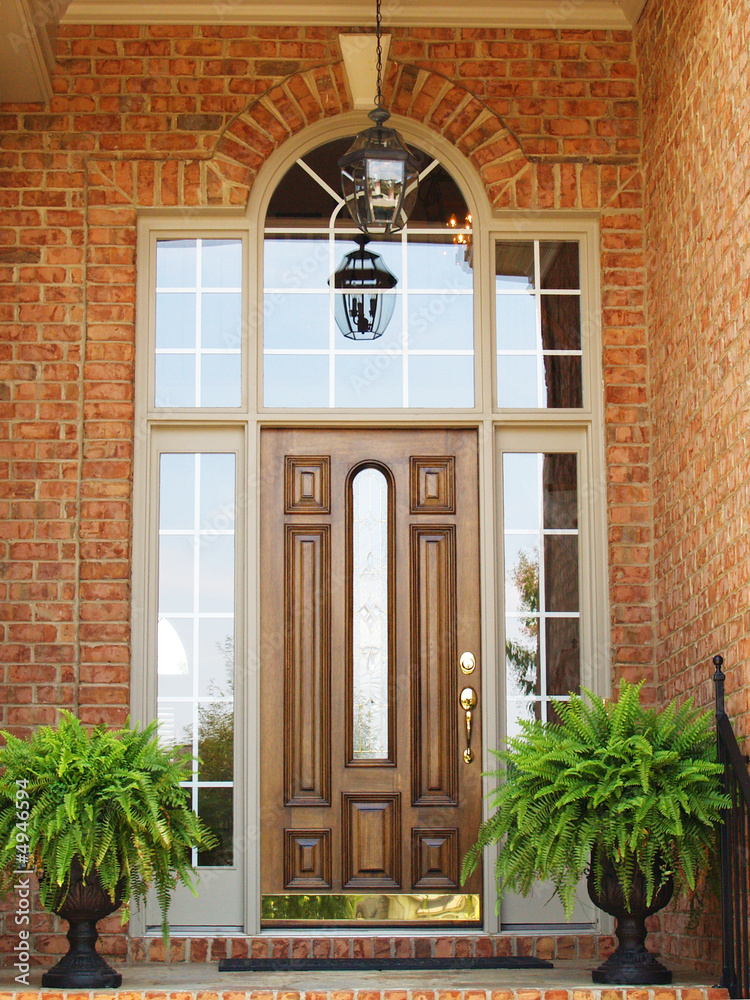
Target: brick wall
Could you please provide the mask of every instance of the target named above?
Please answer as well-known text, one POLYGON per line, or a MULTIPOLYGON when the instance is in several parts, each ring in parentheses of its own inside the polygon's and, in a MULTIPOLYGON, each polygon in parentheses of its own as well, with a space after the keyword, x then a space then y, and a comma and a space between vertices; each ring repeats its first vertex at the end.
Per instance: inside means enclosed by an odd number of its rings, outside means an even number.
MULTIPOLYGON (((50 107, 9 105, 0 108, 0 469, 0 649, 0 724, 21 734, 68 705, 88 722, 122 723, 128 710, 135 299, 135 225, 139 207, 243 206, 258 170, 270 152, 307 125, 349 108, 336 30, 316 27, 96 26, 63 27, 50 107)), ((630 32, 548 30, 395 29, 385 98, 392 111, 425 123, 455 144, 478 170, 494 208, 529 210, 590 209, 600 215, 610 572, 614 679, 647 677, 649 697, 655 699, 652 608, 649 437, 639 100, 630 32)), ((59 948, 59 938, 39 938, 41 950, 59 948)), ((50 929, 48 918, 39 916, 39 933, 50 929)))
MULTIPOLYGON (((712 705, 711 658, 719 651, 725 658, 729 712, 739 736, 750 737, 750 637, 748 522, 750 495, 748 452, 750 421, 750 336, 748 235, 750 158, 746 141, 750 105, 748 54, 750 50, 750 5, 745 0, 716 3, 705 0, 651 0, 636 33, 643 100, 643 163, 646 182, 646 215, 649 343, 653 414, 654 558, 659 696, 663 699, 692 694, 700 705, 712 705)), ((666 951, 715 963, 720 950, 718 918, 713 910, 702 913, 696 932, 688 932, 684 914, 666 917, 666 951)))

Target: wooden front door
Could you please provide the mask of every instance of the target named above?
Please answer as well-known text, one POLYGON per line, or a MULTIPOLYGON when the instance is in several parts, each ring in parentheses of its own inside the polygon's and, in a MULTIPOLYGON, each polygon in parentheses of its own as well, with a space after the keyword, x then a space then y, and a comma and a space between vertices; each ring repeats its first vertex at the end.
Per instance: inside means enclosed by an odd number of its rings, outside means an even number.
POLYGON ((261 852, 263 901, 272 897, 344 895, 343 910, 322 909, 320 915, 356 917, 381 921, 424 918, 436 897, 455 898, 481 892, 479 872, 463 888, 460 883, 460 861, 476 835, 481 816, 481 721, 477 434, 475 430, 266 429, 261 437, 261 852))

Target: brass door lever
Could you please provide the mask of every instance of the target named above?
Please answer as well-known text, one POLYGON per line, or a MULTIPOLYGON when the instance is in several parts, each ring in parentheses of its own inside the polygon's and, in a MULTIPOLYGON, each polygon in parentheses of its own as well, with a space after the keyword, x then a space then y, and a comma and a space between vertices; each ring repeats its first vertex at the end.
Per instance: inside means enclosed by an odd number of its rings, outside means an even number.
POLYGON ((460 705, 465 712, 466 722, 467 745, 463 755, 464 761, 468 764, 472 762, 474 758, 474 754, 471 748, 471 742, 473 718, 473 713, 478 701, 476 692, 472 687, 468 686, 463 688, 460 694, 460 705))

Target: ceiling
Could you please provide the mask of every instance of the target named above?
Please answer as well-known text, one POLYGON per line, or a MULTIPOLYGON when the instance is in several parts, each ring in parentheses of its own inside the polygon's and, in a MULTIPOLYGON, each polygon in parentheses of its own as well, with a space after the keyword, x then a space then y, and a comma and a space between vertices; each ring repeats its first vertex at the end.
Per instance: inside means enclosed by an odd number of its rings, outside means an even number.
MULTIPOLYGON (((152 23, 295 24, 324 24, 345 27, 366 27, 374 22, 374 0, 322 0, 314 13, 309 0, 127 0, 2 0, 0 7, 0 101, 47 102, 51 95, 50 77, 54 64, 56 30, 59 23, 129 23, 142 25, 152 23)), ((383 0, 383 26, 530 27, 592 29, 631 29, 637 21, 647 0, 383 0)))

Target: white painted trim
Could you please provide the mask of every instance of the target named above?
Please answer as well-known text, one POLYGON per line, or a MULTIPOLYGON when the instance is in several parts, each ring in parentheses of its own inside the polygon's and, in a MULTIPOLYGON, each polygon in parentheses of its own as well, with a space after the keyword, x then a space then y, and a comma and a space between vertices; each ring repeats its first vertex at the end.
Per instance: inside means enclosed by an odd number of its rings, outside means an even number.
POLYGON ((623 11, 630 25, 633 27, 637 24, 646 5, 646 0, 620 0, 623 11))
MULTIPOLYGON (((192 23, 274 25, 307 25, 360 26, 374 23, 374 10, 371 0, 330 0, 313 11, 308 0, 246 0, 241 4, 227 0, 160 0, 146 5, 140 0, 72 0, 62 23, 121 23, 144 24, 167 23, 181 24, 192 23)), ((383 23, 390 26, 485 27, 604 29, 630 29, 635 23, 634 17, 645 0, 502 0, 473 0, 464 4, 456 0, 386 0, 383 9, 383 23)))
MULTIPOLYGON (((353 108, 357 110, 370 110, 375 104, 377 93, 377 36, 372 34, 339 34, 339 41, 353 108)), ((383 68, 387 62, 391 35, 381 35, 382 59, 383 68)))
POLYGON ((4 0, 0 14, 0 102, 48 102, 52 95, 51 74, 55 61, 53 40, 57 25, 56 17, 60 4, 50 3, 45 5, 34 0, 4 0))

